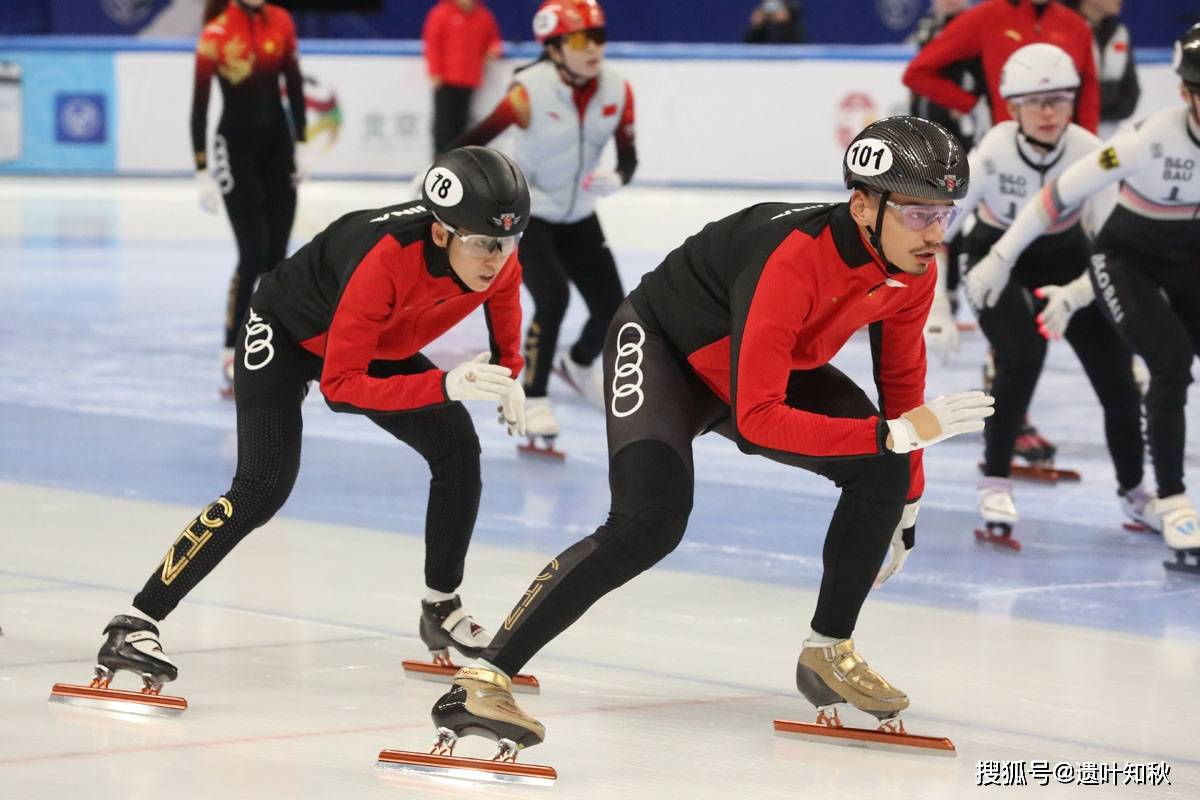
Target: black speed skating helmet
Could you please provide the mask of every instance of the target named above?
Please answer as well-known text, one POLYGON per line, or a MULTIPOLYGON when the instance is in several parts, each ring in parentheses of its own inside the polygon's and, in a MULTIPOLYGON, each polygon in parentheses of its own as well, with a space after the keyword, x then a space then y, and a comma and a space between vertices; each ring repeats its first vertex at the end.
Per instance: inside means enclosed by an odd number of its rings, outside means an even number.
POLYGON ((422 200, 438 220, 454 228, 468 233, 500 237, 513 236, 522 233, 528 224, 531 204, 530 193, 525 176, 516 163, 502 153, 486 147, 470 146, 455 149, 440 155, 426 174, 422 188, 422 200))
POLYGON ((969 178, 968 160, 957 139, 943 127, 931 121, 911 116, 897 116, 879 120, 867 126, 850 143, 843 157, 843 175, 847 189, 863 187, 880 192, 894 192, 922 199, 940 201, 961 199, 966 196, 969 178))
POLYGON ((1173 62, 1174 70, 1184 82, 1200 89, 1200 22, 1190 28, 1174 45, 1173 62))

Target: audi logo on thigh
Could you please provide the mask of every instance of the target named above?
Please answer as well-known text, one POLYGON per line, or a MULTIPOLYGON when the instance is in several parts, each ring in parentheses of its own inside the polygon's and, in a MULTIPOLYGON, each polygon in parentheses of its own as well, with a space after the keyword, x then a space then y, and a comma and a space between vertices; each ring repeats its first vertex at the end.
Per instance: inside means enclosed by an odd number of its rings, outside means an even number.
POLYGON ((612 385, 611 413, 618 418, 627 417, 637 412, 644 402, 642 362, 644 355, 642 347, 646 338, 644 330, 638 323, 627 322, 620 329, 617 339, 618 343, 612 385), (626 330, 632 331, 634 335, 626 342, 626 330), (631 397, 635 399, 625 400, 631 397))
POLYGON ((246 325, 244 365, 249 370, 258 370, 269 364, 275 355, 272 343, 273 337, 273 328, 251 309, 246 325), (252 356, 257 356, 265 351, 265 356, 252 360, 252 356))

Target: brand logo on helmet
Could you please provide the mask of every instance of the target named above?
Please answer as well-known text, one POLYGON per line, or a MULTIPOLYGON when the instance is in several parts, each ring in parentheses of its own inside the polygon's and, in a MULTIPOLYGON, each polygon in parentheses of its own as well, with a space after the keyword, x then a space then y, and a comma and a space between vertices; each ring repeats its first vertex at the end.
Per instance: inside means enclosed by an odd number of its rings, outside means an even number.
POLYGON ((948 174, 944 176, 943 182, 946 190, 952 192, 956 189, 958 184, 956 176, 948 174))
POLYGON ((501 227, 506 231, 512 230, 513 226, 521 221, 522 216, 507 212, 495 218, 491 218, 492 224, 501 227))

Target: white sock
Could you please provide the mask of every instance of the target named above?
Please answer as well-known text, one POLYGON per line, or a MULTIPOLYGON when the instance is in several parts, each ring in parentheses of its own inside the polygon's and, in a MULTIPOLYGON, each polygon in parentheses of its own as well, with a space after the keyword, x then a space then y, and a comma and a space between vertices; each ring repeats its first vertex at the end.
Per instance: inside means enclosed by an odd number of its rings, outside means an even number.
POLYGON ((442 602, 454 599, 457 595, 454 593, 447 593, 438 591, 427 587, 425 602, 432 603, 442 602))
POLYGON ((809 637, 806 639, 805 644, 815 646, 825 646, 837 643, 842 640, 835 637, 829 637, 812 630, 809 637))
POLYGON ((505 676, 507 678, 512 678, 508 674, 491 663, 484 659, 480 658, 472 662, 471 666, 475 668, 487 670, 495 672, 505 676))
POLYGON ((151 623, 157 625, 157 621, 148 616, 145 612, 143 612, 131 605, 127 610, 122 613, 127 616, 131 616, 151 623))

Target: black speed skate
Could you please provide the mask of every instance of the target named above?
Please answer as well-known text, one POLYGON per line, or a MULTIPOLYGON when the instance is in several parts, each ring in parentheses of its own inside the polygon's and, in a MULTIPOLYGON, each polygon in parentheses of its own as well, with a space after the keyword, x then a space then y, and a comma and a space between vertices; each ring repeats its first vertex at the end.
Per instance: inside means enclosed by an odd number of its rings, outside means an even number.
POLYGON ((429 753, 385 750, 378 755, 377 766, 404 772, 492 781, 548 785, 554 782, 558 774, 550 767, 516 763, 516 756, 521 749, 541 743, 545 736, 544 726, 519 708, 512 697, 512 684, 506 675, 490 669, 466 667, 455 675, 452 688, 434 704, 431 714, 437 733, 437 739, 429 753), (479 735, 498 741, 498 748, 491 760, 455 756, 453 752, 460 736, 479 735))
MULTIPOLYGON (((432 661, 403 660, 402 666, 407 676, 418 679, 445 682, 451 682, 460 668, 451 661, 450 647, 467 659, 478 658, 491 641, 492 635, 478 624, 462 606, 461 599, 457 595, 450 599, 433 603, 422 601, 422 611, 419 623, 419 635, 430 652, 432 661)), ((538 693, 539 687, 537 679, 528 675, 515 675, 513 681, 520 691, 538 693)))
POLYGON ((98 653, 92 681, 85 687, 56 683, 51 692, 51 701, 127 712, 160 715, 172 715, 180 713, 188 707, 185 699, 160 695, 162 685, 178 678, 178 668, 162 651, 157 627, 147 620, 128 615, 116 615, 102 631, 107 636, 98 653), (110 689, 109 684, 120 670, 134 672, 141 676, 143 683, 141 692, 110 689))

